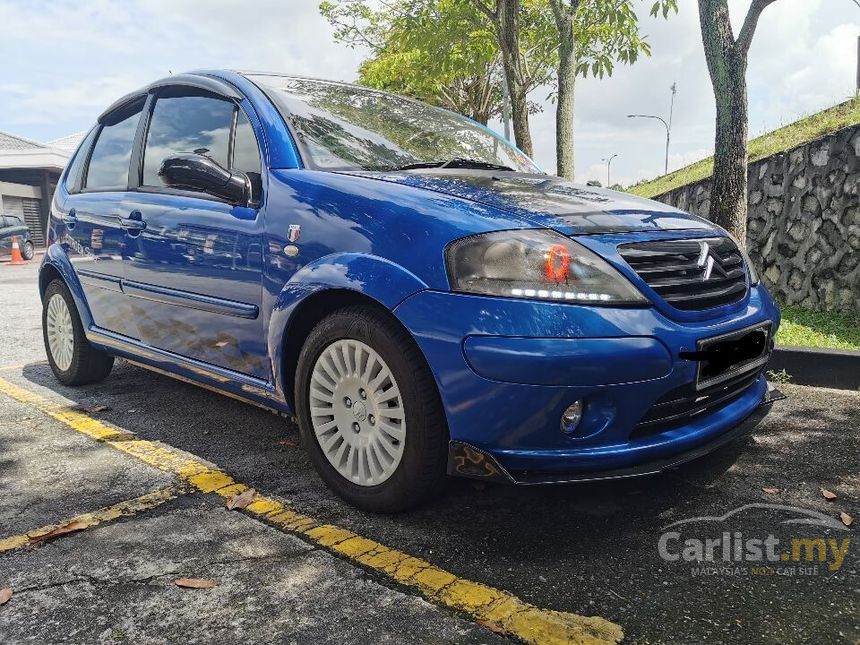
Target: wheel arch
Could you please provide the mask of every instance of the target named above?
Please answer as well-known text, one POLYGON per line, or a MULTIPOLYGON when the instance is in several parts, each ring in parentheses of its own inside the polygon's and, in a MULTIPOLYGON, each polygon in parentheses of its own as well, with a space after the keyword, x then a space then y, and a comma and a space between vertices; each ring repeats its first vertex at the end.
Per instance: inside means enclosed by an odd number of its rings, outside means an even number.
POLYGON ((335 311, 352 305, 365 305, 375 308, 404 330, 413 341, 426 362, 426 358, 409 330, 392 311, 397 305, 412 294, 427 288, 426 284, 402 267, 382 258, 361 254, 340 254, 325 257, 301 269, 282 289, 269 321, 268 342, 276 391, 281 393, 291 410, 295 411, 294 389, 299 354, 310 332, 321 320, 335 311), (319 280, 320 276, 327 276, 325 281, 319 280))
POLYGON ((89 330, 92 325, 92 316, 80 282, 65 251, 57 244, 52 244, 48 248, 39 270, 38 285, 40 299, 44 298, 45 291, 52 280, 57 279, 63 280, 70 291, 85 331, 89 330))

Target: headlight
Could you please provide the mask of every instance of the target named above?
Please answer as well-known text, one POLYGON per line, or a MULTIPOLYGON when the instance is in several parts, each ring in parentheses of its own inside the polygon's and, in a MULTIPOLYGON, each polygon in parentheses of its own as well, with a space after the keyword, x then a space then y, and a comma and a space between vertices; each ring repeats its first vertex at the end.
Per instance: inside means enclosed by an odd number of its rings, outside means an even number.
POLYGON ((642 305, 648 302, 622 275, 604 260, 581 245, 556 232, 539 230, 516 230, 477 235, 456 241, 448 248, 446 258, 449 276, 453 290, 462 292, 544 300, 606 305, 642 305))

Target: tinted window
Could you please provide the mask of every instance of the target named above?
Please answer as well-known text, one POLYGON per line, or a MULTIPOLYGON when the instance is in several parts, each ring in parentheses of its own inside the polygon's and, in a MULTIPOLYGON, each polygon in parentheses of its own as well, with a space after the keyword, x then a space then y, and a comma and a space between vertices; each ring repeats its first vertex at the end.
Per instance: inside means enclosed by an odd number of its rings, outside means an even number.
POLYGON ((258 175, 261 173, 261 162, 259 150, 256 138, 252 127, 247 117, 243 111, 239 110, 237 118, 236 129, 234 141, 232 167, 249 174, 254 173, 258 175))
POLYGON ((23 226, 23 222, 19 218, 12 216, 6 216, 6 226, 12 227, 16 227, 23 226))
POLYGON ((462 158, 511 167, 519 171, 536 173, 540 171, 526 156, 500 137, 465 117, 399 96, 365 88, 337 83, 268 75, 252 75, 251 79, 258 83, 272 100, 285 119, 298 134, 303 149, 312 166, 323 169, 354 168, 382 170, 415 163, 444 161, 462 158))
POLYGON ((153 112, 144 153, 143 184, 149 186, 163 186, 157 172, 164 158, 176 153, 193 152, 206 155, 224 167, 228 167, 229 140, 233 121, 234 105, 227 101, 198 96, 166 97, 157 99, 153 112))
POLYGON ((78 184, 79 179, 88 154, 89 149, 98 129, 93 129, 86 137, 78 149, 69 165, 68 171, 66 175, 65 184, 67 190, 73 190, 78 184))
POLYGON ((131 114, 120 116, 121 120, 111 124, 106 122, 98 135, 90 160, 85 184, 87 188, 125 188, 128 182, 129 162, 141 110, 142 102, 134 108, 131 114))

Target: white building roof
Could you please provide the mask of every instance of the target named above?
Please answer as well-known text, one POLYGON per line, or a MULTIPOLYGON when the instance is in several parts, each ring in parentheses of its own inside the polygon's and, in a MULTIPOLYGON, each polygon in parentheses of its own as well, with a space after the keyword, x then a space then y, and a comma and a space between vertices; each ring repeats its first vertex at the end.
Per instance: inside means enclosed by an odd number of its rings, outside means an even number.
POLYGON ((88 131, 81 131, 47 142, 46 145, 65 152, 70 156, 77 148, 80 143, 86 135, 88 131))
MULTIPOLYGON (((0 131, 0 169, 44 169, 60 171, 64 168, 74 148, 68 150, 49 144, 44 144, 22 137, 0 131)), ((64 137, 61 141, 70 137, 64 137)))

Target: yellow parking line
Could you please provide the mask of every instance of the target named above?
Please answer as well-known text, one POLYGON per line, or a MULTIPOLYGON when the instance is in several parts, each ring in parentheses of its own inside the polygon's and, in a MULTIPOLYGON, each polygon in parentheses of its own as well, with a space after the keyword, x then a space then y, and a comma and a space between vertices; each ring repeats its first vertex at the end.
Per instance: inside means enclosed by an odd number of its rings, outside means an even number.
MULTIPOLYGON (((617 643, 624 637, 621 627, 600 617, 586 617, 571 613, 542 609, 523 601, 512 594, 483 584, 461 578, 428 562, 359 535, 346 529, 322 522, 300 513, 269 497, 258 495, 245 511, 288 532, 301 535, 327 550, 386 576, 401 585, 415 589, 429 600, 464 613, 483 624, 531 643, 559 644, 563 643, 590 644, 617 643)), ((55 402, 0 378, 0 392, 44 412, 75 430, 133 456, 164 471, 173 473, 200 491, 229 498, 248 489, 246 485, 234 481, 229 475, 202 461, 166 445, 139 438, 134 433, 114 428, 79 411, 55 402)))
POLYGON ((74 522, 82 524, 81 529, 87 528, 122 517, 132 516, 140 512, 154 508, 177 497, 185 492, 181 487, 172 486, 92 512, 82 514, 68 519, 57 524, 49 525, 24 533, 0 539, 0 552, 11 550, 28 544, 74 522))

